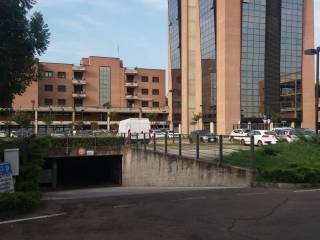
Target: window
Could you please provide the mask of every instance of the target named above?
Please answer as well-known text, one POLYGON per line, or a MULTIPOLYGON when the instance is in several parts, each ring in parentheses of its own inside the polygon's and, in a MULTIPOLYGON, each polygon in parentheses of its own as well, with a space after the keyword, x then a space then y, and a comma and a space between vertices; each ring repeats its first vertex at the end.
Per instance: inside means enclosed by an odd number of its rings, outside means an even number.
POLYGON ((154 94, 152 95, 159 95, 159 89, 153 89, 152 93, 154 94))
POLYGON ((63 106, 66 105, 66 100, 64 99, 58 99, 58 104, 59 106, 63 106))
POLYGON ((58 72, 58 75, 57 73, 58 78, 66 78, 66 72, 58 72))
POLYGON ((159 106, 159 102, 153 102, 153 107, 158 108, 159 106))
POLYGON ((44 73, 44 77, 47 78, 52 78, 53 76, 53 72, 51 71, 45 71, 44 73))
POLYGON ((111 99, 111 69, 110 67, 102 66, 104 67, 100 67, 100 105, 102 106, 108 103, 110 103, 111 99))
POLYGON ((45 91, 50 92, 54 91, 53 90, 53 85, 45 85, 44 87, 45 91))
POLYGON ((159 77, 153 77, 152 80, 154 83, 159 83, 160 79, 159 77))
POLYGON ((58 92, 66 92, 66 86, 64 85, 58 85, 58 92))
POLYGON ((47 98, 44 99, 44 104, 47 105, 53 105, 53 101, 54 100, 47 98))
POLYGON ((149 77, 147 76, 142 76, 141 81, 144 82, 148 82, 149 81, 149 77))
POLYGON ((75 99, 74 101, 74 105, 77 106, 83 106, 83 99, 75 99))
POLYGON ((149 102, 147 101, 142 101, 142 107, 149 107, 149 102))
POLYGON ((148 89, 142 89, 142 95, 148 95, 149 93, 148 89))

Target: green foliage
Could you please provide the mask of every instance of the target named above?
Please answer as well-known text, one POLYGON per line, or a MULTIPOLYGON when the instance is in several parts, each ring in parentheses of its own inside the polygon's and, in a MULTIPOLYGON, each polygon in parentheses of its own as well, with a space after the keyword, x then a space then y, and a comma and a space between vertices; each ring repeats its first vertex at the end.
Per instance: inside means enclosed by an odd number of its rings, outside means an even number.
POLYGON ((278 114, 274 114, 273 116, 272 114, 271 121, 274 123, 280 123, 282 119, 282 117, 278 114))
MULTIPOLYGON (((294 183, 320 183, 320 137, 315 136, 308 138, 304 138, 297 142, 289 144, 285 143, 257 148, 255 152, 255 156, 257 168, 257 181, 275 182, 294 183)), ((242 167, 249 167, 249 159, 248 161, 249 151, 240 151, 224 157, 224 161, 229 164, 242 167)))
POLYGON ((21 213, 29 211, 33 209, 40 204, 41 196, 42 196, 40 192, 34 191, 36 192, 26 192, 6 193, 0 193, 0 213, 5 213, 12 212, 21 213))
POLYGON ((52 125, 52 122, 55 120, 54 115, 50 114, 46 114, 41 117, 41 121, 42 121, 47 125, 52 125))
POLYGON ((30 116, 25 113, 19 112, 15 113, 11 118, 11 121, 13 121, 19 125, 24 128, 26 128, 31 125, 31 120, 30 116))
POLYGON ((38 62, 36 58, 36 54, 40 55, 45 52, 49 43, 49 38, 50 34, 47 26, 44 22, 43 17, 40 12, 35 12, 30 16, 29 12, 37 1, 34 0, 2 0, 0 3, 0 59, 0 89, 4 89, 7 91, 2 91, 0 97, 0 107, 4 108, 11 107, 15 95, 21 95, 32 82, 39 79, 39 71, 38 62))

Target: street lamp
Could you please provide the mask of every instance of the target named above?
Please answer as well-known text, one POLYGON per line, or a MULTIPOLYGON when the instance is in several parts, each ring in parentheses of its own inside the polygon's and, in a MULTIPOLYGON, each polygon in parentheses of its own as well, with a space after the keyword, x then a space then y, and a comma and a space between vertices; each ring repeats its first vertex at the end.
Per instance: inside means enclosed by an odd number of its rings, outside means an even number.
POLYGON ((316 126, 315 128, 317 136, 319 133, 318 125, 319 119, 318 115, 319 101, 319 68, 320 62, 319 64, 320 47, 315 48, 317 49, 308 49, 304 51, 305 55, 316 55, 316 60, 317 58, 316 65, 316 87, 315 92, 316 102, 315 109, 316 117, 315 115, 316 126))
POLYGON ((174 131, 174 123, 175 125, 174 116, 174 91, 175 93, 174 89, 170 89, 169 92, 170 93, 172 94, 172 102, 171 111, 172 117, 171 122, 172 120, 172 127, 173 129, 172 130, 174 131))

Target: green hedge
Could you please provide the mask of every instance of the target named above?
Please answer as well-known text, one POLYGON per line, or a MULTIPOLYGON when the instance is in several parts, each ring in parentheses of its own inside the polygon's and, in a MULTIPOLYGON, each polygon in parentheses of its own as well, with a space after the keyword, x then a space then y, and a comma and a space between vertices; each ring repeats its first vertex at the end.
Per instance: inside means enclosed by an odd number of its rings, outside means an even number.
POLYGON ((123 145, 124 143, 124 138, 118 137, 72 137, 70 138, 53 138, 52 141, 52 146, 57 147, 57 148, 62 147, 66 148, 67 146, 70 147, 82 147, 103 146, 108 146, 123 145))
POLYGON ((0 193, 0 213, 4 214, 9 213, 23 213, 31 210, 38 206, 41 200, 41 196, 42 196, 40 192, 34 191, 36 192, 27 192, 5 193, 0 193))
MULTIPOLYGON (((291 144, 286 143, 282 143, 275 145, 267 146, 260 148, 256 148, 255 155, 257 170, 257 174, 256 181, 271 182, 294 183, 305 183, 320 184, 320 137, 314 137, 310 138, 303 138, 299 141, 291 144)), ((233 165, 243 167, 249 167, 249 151, 239 151, 224 157, 224 162, 233 165)))

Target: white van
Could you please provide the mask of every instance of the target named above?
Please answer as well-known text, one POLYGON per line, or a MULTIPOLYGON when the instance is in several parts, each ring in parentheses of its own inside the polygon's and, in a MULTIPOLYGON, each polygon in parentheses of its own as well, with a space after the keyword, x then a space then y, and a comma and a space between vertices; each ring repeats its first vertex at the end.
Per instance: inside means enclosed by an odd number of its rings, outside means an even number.
POLYGON ((144 140, 144 136, 147 141, 151 140, 150 139, 150 133, 151 125, 149 119, 145 118, 130 118, 119 122, 119 129, 118 134, 123 136, 125 134, 127 137, 130 132, 131 136, 131 140, 144 140))

